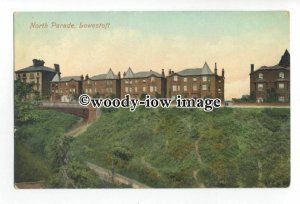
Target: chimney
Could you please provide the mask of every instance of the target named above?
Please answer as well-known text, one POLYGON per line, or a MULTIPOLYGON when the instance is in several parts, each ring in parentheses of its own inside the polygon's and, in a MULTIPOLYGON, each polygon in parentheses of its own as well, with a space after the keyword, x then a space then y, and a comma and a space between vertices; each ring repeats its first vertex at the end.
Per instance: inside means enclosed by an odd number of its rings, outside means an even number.
POLYGON ((54 66, 55 70, 59 77, 59 79, 61 75, 60 68, 59 64, 54 64, 54 66))
POLYGON ((85 80, 89 79, 88 73, 85 77, 85 80))
POLYGON ((225 74, 224 68, 222 68, 222 78, 224 78, 225 74))
POLYGON ((172 71, 172 74, 174 74, 174 71, 172 71))
POLYGON ((214 70, 216 76, 217 74, 217 63, 215 63, 215 69, 214 70))
POLYGON ((121 75, 119 71, 118 73, 118 79, 122 78, 121 77, 121 75))
POLYGON ((255 72, 254 71, 254 64, 251 64, 251 73, 255 72))
POLYGON ((44 66, 44 63, 46 63, 42 60, 34 59, 32 60, 33 62, 33 66, 37 67, 38 66, 44 66))
POLYGON ((126 75, 126 74, 124 71, 123 76, 124 79, 126 75))
POLYGON ((81 81, 85 80, 84 79, 84 76, 82 74, 81 76, 81 81))
POLYGON ((171 69, 169 69, 169 75, 171 75, 172 71, 171 73, 171 69))
POLYGON ((162 69, 162 77, 165 77, 164 69, 162 69))

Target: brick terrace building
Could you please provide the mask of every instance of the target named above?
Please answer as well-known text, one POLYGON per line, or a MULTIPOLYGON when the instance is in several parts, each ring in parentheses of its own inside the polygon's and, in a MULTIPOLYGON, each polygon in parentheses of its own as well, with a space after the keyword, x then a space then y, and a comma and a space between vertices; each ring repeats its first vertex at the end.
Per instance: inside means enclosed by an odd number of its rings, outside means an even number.
POLYGON ((165 77, 164 70, 162 70, 162 74, 160 74, 152 70, 143 72, 133 73, 132 69, 129 67, 126 73, 123 74, 123 78, 121 80, 121 97, 124 97, 124 95, 129 94, 133 97, 137 98, 141 98, 142 95, 147 94, 151 96, 152 97, 165 97, 166 93, 165 94, 166 86, 166 81, 165 77))
POLYGON ((258 69, 254 71, 254 64, 251 64, 250 83, 250 97, 254 99, 257 102, 273 102, 277 101, 282 102, 290 102, 290 53, 286 50, 280 61, 277 65, 271 66, 263 66, 258 69))
POLYGON ((215 63, 215 69, 214 74, 210 69, 206 61, 202 68, 195 68, 185 69, 181 71, 175 73, 174 71, 169 70, 169 74, 167 77, 167 96, 171 98, 172 97, 176 97, 176 95, 180 95, 184 97, 195 98, 203 98, 207 97, 212 98, 220 98, 223 102, 224 98, 224 69, 222 69, 222 74, 220 77, 217 73, 217 66, 215 63))
POLYGON ((107 74, 94 75, 96 76, 94 76, 89 78, 87 74, 83 83, 83 92, 93 97, 100 97, 105 98, 110 97, 114 98, 115 97, 120 97, 120 73, 119 71, 118 76, 115 75, 111 69, 110 68, 107 74))
POLYGON ((33 59, 33 65, 30 66, 19 70, 15 71, 15 79, 19 79, 23 82, 28 83, 32 83, 34 84, 33 89, 38 92, 41 97, 43 98, 47 98, 49 97, 50 83, 53 78, 56 74, 60 72, 58 64, 55 64, 55 69, 48 67, 44 66, 45 62, 42 60, 33 59))
POLYGON ((78 96, 83 93, 82 92, 83 76, 76 76, 60 77, 60 73, 55 75, 55 76, 51 82, 50 100, 53 102, 70 102, 74 100, 77 100, 78 96))

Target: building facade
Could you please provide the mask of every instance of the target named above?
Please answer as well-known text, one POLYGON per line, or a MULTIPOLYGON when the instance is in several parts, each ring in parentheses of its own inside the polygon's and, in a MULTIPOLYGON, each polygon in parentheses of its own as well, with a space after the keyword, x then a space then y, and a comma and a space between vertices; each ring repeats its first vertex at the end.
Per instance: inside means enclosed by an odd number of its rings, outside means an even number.
POLYGON ((220 98, 223 102, 224 98, 224 87, 225 73, 223 68, 221 77, 217 73, 217 64, 215 64, 215 69, 213 73, 206 62, 202 68, 195 68, 185 69, 181 71, 175 72, 169 69, 169 75, 165 78, 167 78, 167 97, 171 98, 175 98, 177 94, 183 97, 194 98, 220 98))
POLYGON ((81 93, 82 95, 82 88, 83 80, 84 82, 83 76, 76 76, 60 77, 60 74, 56 74, 51 82, 50 101, 53 102, 70 102, 74 101, 75 102, 78 98, 81 93))
POLYGON ((254 64, 251 64, 250 81, 250 97, 257 102, 290 102, 290 53, 286 50, 278 64, 271 66, 263 66, 256 70, 254 70, 254 64))
POLYGON ((47 99, 49 97, 50 91, 50 84, 52 80, 56 74, 60 73, 60 69, 58 64, 54 64, 55 69, 48 67, 44 66, 45 62, 42 60, 33 59, 33 65, 30 66, 19 70, 15 71, 15 79, 19 79, 23 82, 28 83, 33 83, 33 89, 39 93, 39 96, 43 98, 43 99, 47 99))
POLYGON ((100 97, 105 98, 109 97, 112 98, 116 98, 114 97, 120 98, 120 73, 119 71, 118 76, 114 74, 112 70, 110 68, 109 71, 105 74, 96 75, 90 78, 87 74, 83 83, 83 92, 90 95, 92 97, 100 97))
POLYGON ((143 98, 146 94, 151 96, 152 97, 165 97, 166 95, 165 91, 166 89, 166 81, 164 71, 163 69, 161 74, 151 70, 149 71, 133 73, 132 69, 129 67, 126 73, 123 74, 123 78, 121 80, 121 97, 123 97, 127 94, 131 94, 131 97, 138 98, 143 98))

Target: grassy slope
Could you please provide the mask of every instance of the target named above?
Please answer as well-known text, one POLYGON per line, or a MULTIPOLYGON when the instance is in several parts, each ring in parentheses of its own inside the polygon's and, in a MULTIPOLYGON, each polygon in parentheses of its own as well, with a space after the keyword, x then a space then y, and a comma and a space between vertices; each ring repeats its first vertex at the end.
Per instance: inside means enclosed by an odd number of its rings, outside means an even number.
POLYGON ((54 139, 58 136, 63 134, 72 127, 73 123, 74 125, 78 119, 78 117, 68 114, 58 112, 54 111, 40 110, 36 110, 40 119, 18 126, 15 135, 15 181, 18 182, 34 181, 43 180, 47 179, 51 173, 51 158, 50 145, 54 139))
POLYGON ((73 143, 72 149, 73 159, 93 162, 107 168, 111 168, 111 159, 113 155, 113 151, 120 148, 133 157, 128 160, 118 160, 115 165, 116 171, 128 176, 153 187, 197 187, 203 184, 207 187, 253 187, 258 186, 281 187, 289 185, 290 167, 289 163, 290 135, 290 114, 289 109, 227 109, 223 108, 207 114, 201 110, 189 109, 172 109, 168 110, 160 109, 147 109, 140 108, 133 113, 121 109, 110 112, 106 111, 87 131, 77 138, 73 143), (195 143, 199 139, 198 152, 202 161, 197 157, 195 143))

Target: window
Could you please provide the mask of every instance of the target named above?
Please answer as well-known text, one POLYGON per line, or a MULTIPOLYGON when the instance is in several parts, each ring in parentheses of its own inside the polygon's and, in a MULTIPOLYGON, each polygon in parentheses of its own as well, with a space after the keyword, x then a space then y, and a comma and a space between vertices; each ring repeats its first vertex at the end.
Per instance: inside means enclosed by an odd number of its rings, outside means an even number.
POLYGON ((129 90, 130 94, 132 91, 132 87, 130 87, 129 90))
POLYGON ((92 89, 90 87, 89 92, 90 93, 92 93, 92 89))
POLYGON ((203 76, 202 79, 203 82, 206 82, 207 81, 207 77, 205 76, 203 76))
POLYGON ((203 91, 207 90, 207 85, 205 84, 206 85, 202 85, 202 90, 205 90, 203 91))
POLYGON ((138 82, 138 80, 135 80, 136 85, 138 82))
POLYGON ((68 86, 68 82, 67 81, 65 85, 68 86))
POLYGON ((285 100, 284 96, 279 96, 278 99, 279 102, 285 102, 285 100))
POLYGON ((95 88, 94 87, 94 92, 97 93, 97 89, 95 88))
POLYGON ((30 79, 33 79, 34 78, 34 74, 32 73, 30 73, 30 79))
POLYGON ((193 81, 197 81, 197 78, 193 78, 193 81))
POLYGON ((94 81, 94 85, 97 85, 96 81, 95 83, 94 81))
POLYGON ((146 92, 146 87, 144 85, 143 90, 143 92, 146 92))
POLYGON ((147 80, 143 79, 143 83, 146 83, 146 81, 147 80))
POLYGON ((178 84, 177 89, 179 92, 180 90, 180 86, 178 84))
POLYGON ((125 84, 128 84, 128 80, 125 80, 125 84))
POLYGON ((185 82, 187 82, 187 78, 185 76, 184 81, 185 82))
POLYGON ((220 87, 218 90, 218 93, 221 93, 222 92, 220 87))
POLYGON ((184 91, 187 91, 187 86, 185 84, 183 87, 184 91))
POLYGON ((263 84, 261 83, 258 84, 258 89, 259 91, 263 90, 263 84))
POLYGON ((173 85, 172 88, 173 91, 177 91, 177 86, 175 85, 173 85))
POLYGON ((128 87, 125 87, 125 92, 128 92, 128 87))
POLYGON ((88 89, 85 89, 85 93, 88 93, 88 89))
POLYGON ((278 85, 279 89, 284 89, 284 83, 279 83, 278 85))
POLYGON ((178 76, 175 75, 174 77, 174 81, 178 81, 178 76))
POLYGON ((157 91, 157 87, 155 85, 154 87, 154 91, 156 92, 157 91))
POLYGON ((193 91, 197 91, 197 85, 193 85, 193 91))
POLYGON ((151 82, 155 82, 155 77, 151 77, 151 82))
POLYGON ((259 73, 258 77, 259 79, 263 79, 263 73, 259 73))
POLYGON ((132 80, 129 80, 129 84, 132 84, 132 80))
POLYGON ((138 92, 138 87, 136 85, 135 90, 135 92, 138 92))
POLYGON ((87 84, 90 84, 90 80, 89 81, 88 79, 87 84))
POLYGON ((153 92, 154 90, 153 86, 150 86, 150 92, 153 92))
POLYGON ((279 73, 279 78, 284 79, 284 73, 282 72, 279 73))

